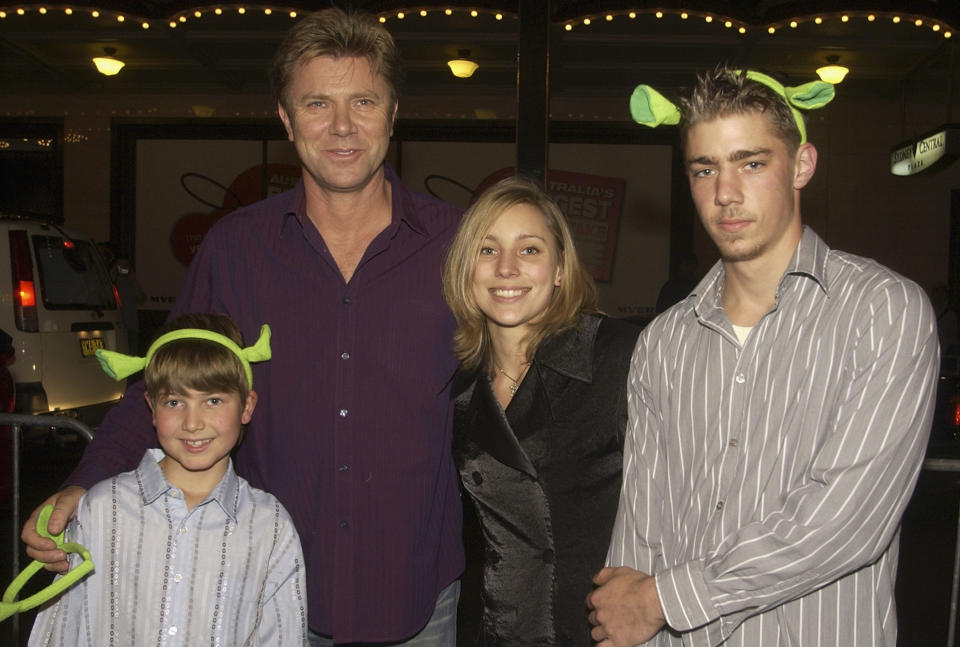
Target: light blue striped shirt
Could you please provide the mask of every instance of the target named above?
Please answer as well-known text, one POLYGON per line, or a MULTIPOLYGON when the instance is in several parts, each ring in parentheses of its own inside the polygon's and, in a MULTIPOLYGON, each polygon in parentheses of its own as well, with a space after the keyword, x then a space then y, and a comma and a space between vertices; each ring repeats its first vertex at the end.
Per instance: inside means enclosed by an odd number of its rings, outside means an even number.
POLYGON ((226 647, 245 645, 305 645, 307 628, 305 576, 300 542, 288 513, 273 496, 250 486, 230 465, 222 479, 205 500, 188 511, 183 494, 166 480, 157 462, 164 456, 162 450, 150 449, 135 470, 98 483, 86 493, 68 530, 68 540, 82 543, 90 552, 96 570, 38 614, 29 640, 30 647, 80 645, 92 647, 145 645, 170 646, 222 645, 226 647))
POLYGON ((620 506, 607 562, 653 573, 668 626, 650 642, 661 645, 814 645, 820 647, 896 646, 894 590, 900 519, 920 469, 933 410, 938 360, 938 345, 934 314, 919 286, 868 259, 830 249, 807 228, 777 290, 776 303, 740 344, 722 307, 723 266, 719 263, 698 285, 694 294, 659 317, 642 333, 632 361, 629 383, 629 418, 620 506))

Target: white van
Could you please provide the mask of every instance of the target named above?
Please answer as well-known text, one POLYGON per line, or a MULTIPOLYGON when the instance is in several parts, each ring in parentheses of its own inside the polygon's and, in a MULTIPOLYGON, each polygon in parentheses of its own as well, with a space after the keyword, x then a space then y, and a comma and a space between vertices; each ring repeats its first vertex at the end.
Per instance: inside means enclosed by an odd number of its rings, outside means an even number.
POLYGON ((123 395, 124 385, 103 373, 94 354, 98 347, 127 352, 127 335, 123 326, 118 296, 95 245, 87 238, 43 221, 0 213, 0 329, 12 337, 13 358, 7 367, 14 378, 16 393, 15 411, 22 413, 60 413, 77 417, 89 424, 97 424, 107 409, 123 395))

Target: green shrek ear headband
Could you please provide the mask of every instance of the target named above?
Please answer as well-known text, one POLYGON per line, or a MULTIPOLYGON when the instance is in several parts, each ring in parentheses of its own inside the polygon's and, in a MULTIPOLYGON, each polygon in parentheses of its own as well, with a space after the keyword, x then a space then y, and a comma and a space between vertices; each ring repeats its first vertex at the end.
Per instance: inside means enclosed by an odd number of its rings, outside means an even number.
MULTIPOLYGON (((770 76, 751 70, 742 72, 747 78, 767 86, 783 98, 793 113, 801 138, 801 144, 807 141, 805 124, 799 109, 809 110, 823 107, 835 97, 834 85, 821 81, 815 81, 794 87, 785 87, 770 76)), ((655 127, 662 124, 675 125, 679 123, 681 115, 679 108, 651 87, 646 85, 638 85, 630 98, 630 114, 636 122, 649 127, 655 127)))
POLYGON ((43 604, 59 595, 93 570, 94 566, 89 552, 80 544, 63 541, 64 531, 55 536, 48 533, 47 525, 54 508, 48 503, 41 511, 37 518, 36 529, 41 536, 53 539, 57 548, 68 553, 79 553, 84 560, 79 565, 55 580, 48 586, 23 600, 15 601, 16 597, 25 584, 44 567, 44 563, 34 560, 14 580, 4 593, 0 602, 0 622, 19 612, 23 612, 43 604))
POLYGON ((240 359, 246 375, 249 387, 253 386, 252 370, 249 363, 263 361, 271 359, 270 339, 271 333, 269 325, 265 324, 261 327, 259 338, 253 346, 242 348, 226 336, 209 330, 188 328, 174 330, 161 336, 150 345, 145 357, 137 357, 99 348, 95 353, 104 371, 112 378, 120 380, 143 369, 149 364, 155 353, 159 348, 171 342, 182 339, 202 339, 215 342, 229 349, 240 359))

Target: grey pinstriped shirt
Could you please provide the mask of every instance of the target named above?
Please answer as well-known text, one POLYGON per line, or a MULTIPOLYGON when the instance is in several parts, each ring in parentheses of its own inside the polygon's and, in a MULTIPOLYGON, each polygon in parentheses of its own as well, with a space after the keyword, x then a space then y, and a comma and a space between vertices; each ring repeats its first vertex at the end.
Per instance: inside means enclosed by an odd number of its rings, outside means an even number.
POLYGON ((897 644, 894 593, 900 519, 920 468, 932 415, 938 360, 938 345, 934 314, 920 287, 871 260, 831 249, 808 227, 778 287, 776 305, 756 324, 741 347, 722 307, 723 265, 717 264, 688 298, 659 317, 642 334, 633 357, 629 382, 629 419, 624 459, 624 483, 607 563, 653 572, 668 626, 650 642, 661 645, 799 645, 853 647, 897 644))
POLYGON ((231 463, 224 477, 205 500, 188 512, 182 493, 167 482, 157 462, 164 455, 161 449, 148 450, 137 469, 97 484, 87 492, 68 531, 68 540, 81 543, 90 551, 96 570, 37 616, 29 642, 30 647, 78 645, 96 647, 145 645, 170 646, 306 645, 307 624, 304 570, 300 543, 288 513, 273 496, 252 487, 236 475, 231 463))

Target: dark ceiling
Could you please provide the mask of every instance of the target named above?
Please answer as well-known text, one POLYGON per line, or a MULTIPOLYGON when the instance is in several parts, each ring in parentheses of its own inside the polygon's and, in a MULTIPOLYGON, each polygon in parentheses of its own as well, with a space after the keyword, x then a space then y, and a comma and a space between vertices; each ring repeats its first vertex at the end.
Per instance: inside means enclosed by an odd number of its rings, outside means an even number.
MULTIPOLYGON (((652 2, 553 0, 551 18, 550 89, 552 97, 621 97, 640 80, 669 87, 688 83, 694 73, 722 61, 763 69, 791 80, 806 81, 832 55, 852 70, 845 86, 868 92, 912 83, 918 91, 932 86, 945 93, 953 76, 954 35, 960 28, 960 4, 957 0, 904 2, 806 2, 777 0, 652 2)), ((277 4, 203 4, 181 0, 148 0, 6 5, 0 0, 0 81, 4 95, 95 93, 267 93, 266 68, 275 46, 297 16, 330 3, 286 0, 277 4), (96 73, 90 59, 110 47, 127 65, 119 75, 107 78, 96 73)), ((517 0, 418 4, 372 0, 337 3, 373 12, 385 18, 403 52, 407 67, 405 94, 417 96, 453 95, 508 96, 515 94, 519 24, 517 0), (463 48, 481 66, 472 79, 454 79, 445 64, 463 48)), ((543 10, 546 4, 522 2, 524 15, 543 10)))

